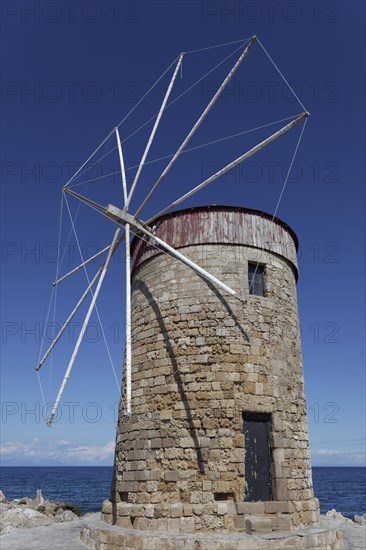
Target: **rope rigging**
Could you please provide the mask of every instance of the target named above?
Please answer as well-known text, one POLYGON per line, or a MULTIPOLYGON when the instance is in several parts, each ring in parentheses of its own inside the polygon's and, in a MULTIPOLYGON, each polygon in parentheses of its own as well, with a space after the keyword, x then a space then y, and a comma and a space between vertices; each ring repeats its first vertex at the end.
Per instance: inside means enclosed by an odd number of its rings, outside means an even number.
MULTIPOLYGON (((243 46, 240 46, 237 48, 214 67, 173 100, 169 103, 167 105, 165 109, 169 108, 172 105, 185 95, 205 78, 220 66, 237 52, 243 46)), ((163 77, 169 69, 173 66, 174 62, 179 58, 177 57, 168 68, 141 99, 129 112, 121 121, 117 126, 117 128, 125 121, 134 110, 141 102, 150 92, 155 86, 163 77)), ((122 144, 126 142, 142 129, 153 120, 154 120, 158 113, 156 113, 133 132, 126 137, 122 142, 122 144)), ((117 148, 117 146, 115 146, 107 153, 95 161, 89 168, 100 162, 102 160, 117 148)), ((65 186, 68 186, 75 177, 72 177, 65 186)), ((98 151, 95 150, 88 160, 98 151)), ((79 178, 85 171, 78 174, 79 178)), ((112 134, 110 132, 109 136, 112 134)), ((78 172, 81 170, 79 168, 78 172)))
MULTIPOLYGON (((225 141, 243 135, 253 132, 257 130, 265 128, 285 121, 293 119, 299 116, 299 114, 301 113, 277 120, 273 122, 262 125, 227 136, 202 144, 189 148, 185 149, 182 153, 183 154, 225 141)), ((91 183, 99 181, 107 177, 114 176, 117 174, 120 174, 120 170, 109 173, 94 179, 79 183, 68 186, 71 189, 87 183, 91 183)), ((171 159, 174 155, 174 153, 167 155, 154 159, 145 162, 145 166, 146 165, 158 162, 162 160, 171 159)), ((127 168, 126 167, 126 171, 134 170, 134 169, 138 168, 138 165, 134 165, 127 168)))

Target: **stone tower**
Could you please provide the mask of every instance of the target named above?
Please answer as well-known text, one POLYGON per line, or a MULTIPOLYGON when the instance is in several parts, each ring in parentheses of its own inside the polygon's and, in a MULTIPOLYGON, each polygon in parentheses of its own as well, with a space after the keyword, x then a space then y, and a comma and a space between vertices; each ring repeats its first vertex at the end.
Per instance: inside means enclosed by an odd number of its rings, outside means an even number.
POLYGON ((296 290, 298 271, 296 255, 297 237, 288 225, 263 212, 243 208, 214 206, 177 211, 155 221, 157 235, 238 292, 248 300, 245 304, 223 292, 182 264, 158 250, 153 244, 135 238, 132 244, 133 265, 132 282, 132 416, 126 417, 121 400, 111 498, 103 504, 102 517, 106 523, 137 529, 183 532, 215 532, 227 530, 252 534, 275 531, 288 531, 313 525, 319 521, 318 501, 313 495, 296 290))

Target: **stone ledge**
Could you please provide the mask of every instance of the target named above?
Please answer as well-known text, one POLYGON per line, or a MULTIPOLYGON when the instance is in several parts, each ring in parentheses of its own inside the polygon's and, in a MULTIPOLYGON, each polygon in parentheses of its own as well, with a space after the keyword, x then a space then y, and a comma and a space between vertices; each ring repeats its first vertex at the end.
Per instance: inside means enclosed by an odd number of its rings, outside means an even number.
POLYGON ((249 535, 229 532, 212 534, 206 533, 198 534, 149 531, 125 528, 109 525, 100 520, 99 517, 90 517, 84 522, 81 532, 81 539, 86 545, 95 550, 117 550, 124 548, 147 550, 257 550, 278 550, 286 548, 293 550, 310 549, 314 550, 328 548, 335 550, 344 550, 343 540, 340 525, 337 521, 323 518, 320 526, 289 532, 281 532, 259 535, 249 535))
MULTIPOLYGON (((290 514, 289 510, 295 510, 294 504, 284 501, 250 502, 214 501, 214 493, 205 493, 211 498, 207 503, 165 502, 160 502, 161 498, 153 502, 154 492, 150 499, 150 503, 141 503, 137 504, 126 502, 113 503, 107 500, 103 502, 101 519, 107 524, 116 525, 120 527, 151 531, 188 532, 222 532, 226 529, 230 530, 235 529, 250 534, 262 534, 273 531, 291 531, 316 525, 320 519, 317 512, 306 512, 308 521, 294 523, 295 512, 290 514)), ((177 475, 176 471, 165 472, 168 479, 177 475)), ((225 488, 226 484, 219 487, 225 488)))

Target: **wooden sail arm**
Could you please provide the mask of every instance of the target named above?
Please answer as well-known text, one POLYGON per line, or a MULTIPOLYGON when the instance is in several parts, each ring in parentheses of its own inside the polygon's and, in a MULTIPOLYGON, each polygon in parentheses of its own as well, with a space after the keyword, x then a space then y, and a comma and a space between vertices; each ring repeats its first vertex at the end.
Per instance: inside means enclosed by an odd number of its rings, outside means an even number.
POLYGON ((137 210, 135 215, 138 216, 152 195, 168 173, 195 133, 228 84, 253 45, 256 40, 256 36, 253 36, 244 50, 220 86, 217 91, 208 104, 193 127, 184 140, 156 182, 147 196, 137 210))
POLYGON ((126 205, 126 209, 128 209, 131 200, 136 186, 147 156, 151 146, 165 108, 173 87, 175 81, 180 67, 182 63, 184 54, 181 53, 178 60, 176 67, 171 80, 164 98, 162 104, 155 122, 150 136, 143 154, 135 176, 127 201, 126 205))
POLYGON ((106 261, 102 267, 97 286, 81 329, 80 333, 70 360, 61 386, 50 416, 46 424, 50 427, 58 408, 63 393, 68 380, 83 338, 96 302, 98 296, 110 261, 117 242, 117 239, 120 229, 119 227, 115 233, 106 261))
POLYGON ((305 112, 282 128, 233 161, 200 184, 165 208, 144 223, 149 224, 154 220, 167 212, 206 186, 211 183, 242 162, 262 149, 270 143, 292 128, 301 121, 309 116, 309 112, 305 112))
POLYGON ((54 339, 38 365, 35 369, 38 372, 56 345, 76 314, 79 309, 95 283, 101 274, 102 268, 100 268, 89 284, 87 288, 72 311, 67 319, 54 339))
POLYGON ((145 235, 156 242, 160 246, 170 255, 189 267, 201 276, 205 278, 215 285, 221 288, 226 292, 238 299, 243 303, 245 303, 246 299, 238 295, 234 290, 191 260, 158 237, 154 234, 152 229, 144 224, 133 216, 113 205, 108 205, 105 212, 105 215, 124 227, 128 223, 136 233, 145 235))
POLYGON ((70 271, 52 283, 54 287, 55 286, 60 283, 79 270, 109 250, 111 245, 108 245, 108 246, 104 248, 100 251, 70 271))

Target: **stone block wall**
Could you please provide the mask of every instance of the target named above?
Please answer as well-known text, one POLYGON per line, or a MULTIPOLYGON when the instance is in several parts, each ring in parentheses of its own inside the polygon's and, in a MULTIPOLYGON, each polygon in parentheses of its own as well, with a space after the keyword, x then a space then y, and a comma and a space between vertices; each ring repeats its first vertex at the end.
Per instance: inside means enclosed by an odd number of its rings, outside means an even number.
POLYGON ((247 298, 246 304, 223 292, 171 257, 161 254, 143 261, 134 271, 132 281, 132 340, 133 344, 132 391, 132 416, 126 417, 122 396, 117 434, 114 476, 110 500, 103 504, 102 516, 105 522, 140 529, 186 532, 233 530, 254 534, 272 531, 285 531, 318 523, 319 508, 312 486, 294 266, 285 258, 272 252, 242 245, 211 243, 184 247, 180 251, 247 298), (242 414, 248 412, 270 413, 271 477, 273 500, 265 502, 245 502, 245 446, 242 414), (248 262, 258 262, 265 266, 265 297, 248 295, 248 262))

